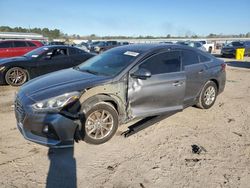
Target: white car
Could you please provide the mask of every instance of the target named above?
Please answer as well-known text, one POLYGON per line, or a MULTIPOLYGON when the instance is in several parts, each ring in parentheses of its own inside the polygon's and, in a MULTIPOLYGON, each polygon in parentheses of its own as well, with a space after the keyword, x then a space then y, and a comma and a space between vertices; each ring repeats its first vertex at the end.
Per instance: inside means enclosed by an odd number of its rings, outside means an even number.
POLYGON ((212 53, 213 50, 214 52, 214 43, 209 42, 206 40, 201 40, 198 42, 202 43, 205 48, 207 52, 212 53))

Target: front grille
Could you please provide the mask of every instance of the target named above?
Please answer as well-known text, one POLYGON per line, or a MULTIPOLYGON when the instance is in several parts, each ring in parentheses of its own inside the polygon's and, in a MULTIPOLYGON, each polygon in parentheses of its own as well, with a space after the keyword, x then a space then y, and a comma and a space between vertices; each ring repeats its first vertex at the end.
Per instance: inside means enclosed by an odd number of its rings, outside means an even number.
POLYGON ((17 98, 16 97, 15 106, 15 112, 16 118, 18 123, 23 123, 25 116, 25 112, 23 107, 19 99, 17 98))

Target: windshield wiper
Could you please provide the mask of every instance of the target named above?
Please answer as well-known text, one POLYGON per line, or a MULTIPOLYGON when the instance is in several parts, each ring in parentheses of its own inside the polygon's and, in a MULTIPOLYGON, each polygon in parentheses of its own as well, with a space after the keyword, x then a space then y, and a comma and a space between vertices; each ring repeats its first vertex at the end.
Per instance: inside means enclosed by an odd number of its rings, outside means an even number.
POLYGON ((80 69, 80 67, 79 66, 75 66, 75 67, 72 68, 79 71, 80 71, 89 73, 95 75, 99 75, 108 76, 110 75, 106 74, 95 71, 87 69, 80 69))
POLYGON ((96 75, 100 75, 99 74, 98 72, 86 69, 80 69, 79 67, 79 70, 85 72, 96 75))

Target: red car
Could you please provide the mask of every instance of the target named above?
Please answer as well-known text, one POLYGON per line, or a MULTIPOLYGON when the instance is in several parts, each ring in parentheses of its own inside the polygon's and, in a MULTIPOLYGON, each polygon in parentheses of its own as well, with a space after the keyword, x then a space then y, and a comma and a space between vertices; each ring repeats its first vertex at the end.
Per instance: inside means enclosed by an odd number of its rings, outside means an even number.
POLYGON ((33 40, 2 40, 4 41, 0 41, 0 58, 5 58, 10 57, 21 56, 32 50, 33 50, 36 48, 43 46, 43 45, 41 42, 33 40))

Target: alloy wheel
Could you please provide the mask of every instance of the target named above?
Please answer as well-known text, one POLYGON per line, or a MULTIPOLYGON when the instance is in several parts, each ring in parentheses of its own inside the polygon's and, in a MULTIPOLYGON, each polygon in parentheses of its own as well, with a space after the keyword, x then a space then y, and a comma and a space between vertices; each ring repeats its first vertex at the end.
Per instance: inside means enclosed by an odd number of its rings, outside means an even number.
POLYGON ((86 134, 93 139, 102 139, 106 137, 110 134, 112 130, 114 125, 114 121, 113 117, 110 112, 109 112, 105 110, 97 110, 93 112, 87 117, 87 119, 85 124, 85 128, 86 134))
POLYGON ((25 71, 23 69, 19 68, 13 68, 9 70, 6 74, 6 82, 10 85, 15 86, 19 86, 25 83, 27 79, 27 75, 25 71))
POLYGON ((204 101, 206 105, 210 105, 214 102, 216 94, 216 91, 214 87, 213 86, 209 86, 206 90, 204 94, 204 101))

